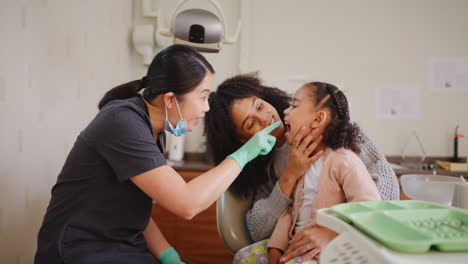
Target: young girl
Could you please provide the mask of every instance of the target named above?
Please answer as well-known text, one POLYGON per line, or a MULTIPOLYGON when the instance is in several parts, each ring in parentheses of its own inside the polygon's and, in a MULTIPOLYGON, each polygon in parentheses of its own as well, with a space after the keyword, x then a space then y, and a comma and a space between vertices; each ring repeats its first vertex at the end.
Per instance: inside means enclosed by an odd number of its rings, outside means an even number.
MULTIPOLYGON (((293 235, 301 230, 306 226, 310 227, 317 226, 317 230, 326 228, 316 225, 316 213, 318 209, 327 208, 336 204, 355 201, 382 200, 375 184, 363 163, 356 154, 360 152, 360 131, 358 126, 350 122, 349 110, 345 95, 336 87, 330 84, 318 82, 313 82, 305 85, 298 90, 292 99, 291 106, 285 110, 286 138, 288 144, 293 144, 297 133, 306 127, 316 128, 323 131, 323 141, 313 152, 323 151, 324 155, 310 166, 303 178, 298 181, 294 193, 294 202, 281 216, 268 243, 269 263, 276 264, 288 260, 285 252, 289 253, 288 244, 293 235)), ((303 251, 302 256, 286 263, 313 263, 313 261, 303 262, 313 257, 318 258, 321 249, 336 235, 326 235, 322 232, 317 232, 317 241, 323 242, 314 244, 306 243, 298 249, 303 251)))

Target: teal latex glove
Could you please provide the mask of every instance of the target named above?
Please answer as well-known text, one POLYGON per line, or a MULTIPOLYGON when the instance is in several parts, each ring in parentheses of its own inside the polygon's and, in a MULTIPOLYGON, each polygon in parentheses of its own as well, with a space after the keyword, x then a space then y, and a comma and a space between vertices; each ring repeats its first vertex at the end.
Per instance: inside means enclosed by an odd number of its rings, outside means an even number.
POLYGON ((249 162, 255 158, 259 155, 265 155, 269 153, 275 145, 276 139, 274 136, 269 135, 272 131, 279 127, 282 121, 278 121, 262 130, 263 131, 258 132, 248 141, 236 151, 228 156, 229 157, 235 159, 239 165, 241 169, 249 162))
POLYGON ((158 261, 162 264, 184 264, 185 262, 180 259, 180 257, 174 248, 170 247, 162 253, 158 259, 158 261))

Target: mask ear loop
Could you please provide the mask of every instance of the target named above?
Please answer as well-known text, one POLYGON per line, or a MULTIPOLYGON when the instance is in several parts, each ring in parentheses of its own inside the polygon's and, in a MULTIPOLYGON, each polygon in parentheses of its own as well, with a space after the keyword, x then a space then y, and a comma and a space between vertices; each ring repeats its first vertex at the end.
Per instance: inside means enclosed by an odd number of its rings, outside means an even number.
MULTIPOLYGON (((177 99, 174 97, 176 104, 177 109, 179 114, 179 116, 181 120, 184 120, 181 114, 181 113, 180 109, 178 105, 177 99)), ((168 118, 168 114, 166 104, 165 106, 165 110, 166 120, 170 120, 168 118)))
POLYGON ((191 134, 189 129, 188 126, 187 122, 183 117, 181 114, 181 112, 179 108, 177 99, 175 97, 176 106, 178 110, 179 114, 181 120, 185 121, 185 128, 188 132, 189 136, 191 134))
POLYGON ((166 120, 168 120, 168 117, 167 108, 165 105, 165 110, 166 120))
POLYGON ((179 115, 181 120, 185 120, 184 119, 181 114, 181 112, 178 105, 177 99, 174 97, 176 104, 176 106, 178 110, 179 115))

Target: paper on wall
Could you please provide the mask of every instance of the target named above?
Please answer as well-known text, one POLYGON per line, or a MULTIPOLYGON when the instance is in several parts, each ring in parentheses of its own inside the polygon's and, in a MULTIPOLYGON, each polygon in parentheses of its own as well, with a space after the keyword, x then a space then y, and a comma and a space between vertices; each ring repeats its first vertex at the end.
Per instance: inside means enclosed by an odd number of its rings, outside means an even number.
POLYGON ((376 119, 404 119, 415 120, 420 118, 420 92, 416 87, 406 86, 381 86, 375 88, 374 99, 376 119))
POLYGON ((429 59, 428 67, 429 69, 428 73, 428 77, 429 89, 433 91, 440 92, 468 92, 468 57, 434 57, 429 59))

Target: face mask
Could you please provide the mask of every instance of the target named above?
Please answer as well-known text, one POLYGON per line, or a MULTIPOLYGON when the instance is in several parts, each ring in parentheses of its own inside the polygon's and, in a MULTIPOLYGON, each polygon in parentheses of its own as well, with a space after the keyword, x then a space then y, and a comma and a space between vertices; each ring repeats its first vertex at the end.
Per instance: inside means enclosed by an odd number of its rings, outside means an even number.
POLYGON ((189 134, 190 131, 189 130, 187 122, 183 118, 181 114, 180 110, 178 106, 177 99, 175 99, 176 104, 179 115, 181 119, 177 122, 177 124, 175 128, 173 126, 169 121, 168 119, 167 108, 165 107, 166 116, 165 125, 165 130, 176 136, 180 136, 185 134, 189 134))

